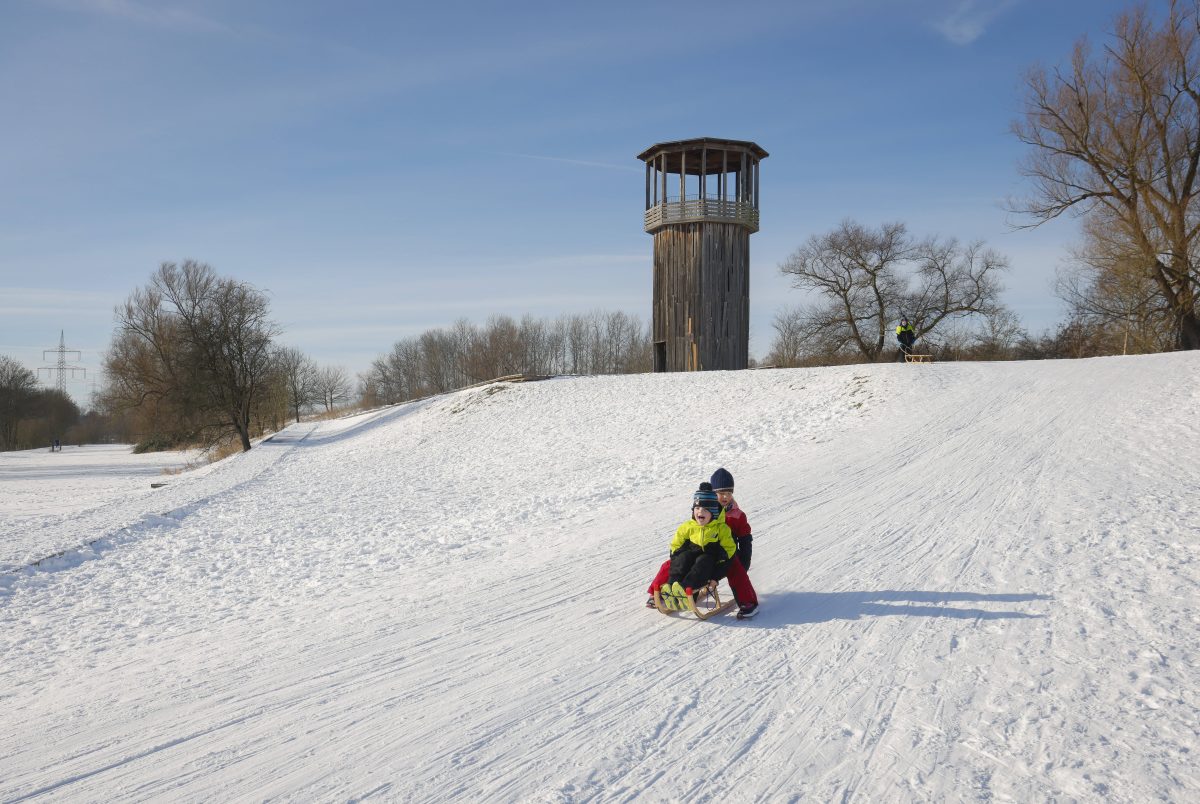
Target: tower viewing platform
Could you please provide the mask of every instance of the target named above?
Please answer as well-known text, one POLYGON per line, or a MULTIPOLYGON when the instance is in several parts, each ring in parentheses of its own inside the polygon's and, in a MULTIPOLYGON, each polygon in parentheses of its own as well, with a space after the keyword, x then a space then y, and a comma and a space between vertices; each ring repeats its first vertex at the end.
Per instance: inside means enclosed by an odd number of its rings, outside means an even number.
POLYGON ((732 223, 745 227, 750 234, 759 229, 759 162, 769 154, 754 142, 708 138, 657 143, 637 157, 646 164, 645 231, 652 234, 670 224, 701 222, 732 223))

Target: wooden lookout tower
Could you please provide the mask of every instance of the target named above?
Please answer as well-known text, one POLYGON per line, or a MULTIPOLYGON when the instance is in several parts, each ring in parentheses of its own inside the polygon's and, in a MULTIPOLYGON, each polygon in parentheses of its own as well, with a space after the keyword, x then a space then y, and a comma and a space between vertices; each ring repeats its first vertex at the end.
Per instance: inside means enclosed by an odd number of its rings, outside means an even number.
POLYGON ((638 156, 646 165, 645 231, 653 235, 653 334, 655 372, 746 369, 748 358, 749 324, 749 236, 759 230, 759 164, 769 154, 754 142, 706 138, 657 143, 638 156))

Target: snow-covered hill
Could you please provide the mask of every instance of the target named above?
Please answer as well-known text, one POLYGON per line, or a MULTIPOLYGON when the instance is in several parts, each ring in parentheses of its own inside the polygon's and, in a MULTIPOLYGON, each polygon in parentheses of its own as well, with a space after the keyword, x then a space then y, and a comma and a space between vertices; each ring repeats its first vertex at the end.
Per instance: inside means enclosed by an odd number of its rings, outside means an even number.
POLYGON ((42 522, 14 556, 68 552, 33 568, 16 559, 0 577, 0 801, 52 800, 741 801, 770 800, 1194 800, 1200 797, 1200 459, 1200 355, 1182 354, 1065 362, 855 366, 832 369, 565 379, 479 388, 340 421, 294 426, 247 454, 172 479, 169 486, 42 522), (696 487, 719 465, 731 470, 756 535, 752 576, 763 604, 755 620, 683 621, 643 608, 644 591, 696 487))

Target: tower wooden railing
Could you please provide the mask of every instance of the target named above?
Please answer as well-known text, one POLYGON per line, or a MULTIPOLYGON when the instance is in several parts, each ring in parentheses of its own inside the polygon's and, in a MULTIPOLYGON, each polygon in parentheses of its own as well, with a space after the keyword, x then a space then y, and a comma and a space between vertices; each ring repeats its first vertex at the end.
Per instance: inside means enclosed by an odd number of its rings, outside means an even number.
POLYGON ((736 223, 747 227, 751 233, 757 232, 759 228, 759 212, 751 202, 716 198, 690 198, 683 200, 668 201, 651 207, 644 212, 644 230, 651 233, 665 225, 680 223, 711 221, 736 223))

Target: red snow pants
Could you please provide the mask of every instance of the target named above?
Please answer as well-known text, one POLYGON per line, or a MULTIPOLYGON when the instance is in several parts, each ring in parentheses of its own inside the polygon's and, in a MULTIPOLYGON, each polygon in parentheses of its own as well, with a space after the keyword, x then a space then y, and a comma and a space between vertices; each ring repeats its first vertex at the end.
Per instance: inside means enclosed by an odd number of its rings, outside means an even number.
MULTIPOLYGON (((757 596, 749 577, 736 552, 734 556, 727 564, 725 570, 725 576, 739 606, 758 605, 757 596)), ((669 559, 663 563, 647 591, 651 595, 663 584, 667 582, 671 563, 669 559)))

